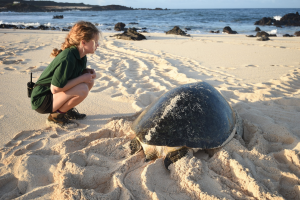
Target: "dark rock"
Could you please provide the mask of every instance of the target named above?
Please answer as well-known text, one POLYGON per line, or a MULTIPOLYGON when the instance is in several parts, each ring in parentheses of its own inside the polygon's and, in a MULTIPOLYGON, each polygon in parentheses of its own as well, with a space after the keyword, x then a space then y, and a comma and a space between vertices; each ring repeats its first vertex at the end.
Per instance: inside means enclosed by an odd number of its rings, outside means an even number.
POLYGON ((218 30, 216 31, 210 31, 210 33, 219 33, 221 31, 218 30))
POLYGON ((16 27, 16 25, 6 24, 2 24, 1 23, 0 28, 11 29, 16 27))
POLYGON ((284 33, 283 37, 295 37, 293 35, 285 34, 284 33))
POLYGON ((48 30, 50 28, 48 27, 43 25, 39 25, 41 26, 37 27, 37 29, 44 30, 48 30))
POLYGON ((175 27, 173 29, 166 32, 166 34, 172 34, 184 36, 191 36, 189 34, 185 34, 187 33, 183 31, 177 26, 173 26, 175 27))
POLYGON ((280 25, 293 26, 300 26, 300 16, 298 12, 298 14, 296 13, 297 14, 291 13, 284 15, 280 20, 281 24, 280 22, 280 25))
POLYGON ((191 28, 185 28, 185 31, 187 31, 191 30, 191 28))
POLYGON ((66 28, 62 28, 61 31, 70 31, 70 30, 66 28))
POLYGON ((237 32, 232 30, 231 27, 227 26, 225 27, 224 27, 223 31, 224 33, 233 34, 237 34, 237 32))
POLYGON ((141 30, 134 27, 133 27, 129 29, 131 29, 132 30, 134 31, 141 30))
POLYGON ((264 17, 260 20, 255 22, 254 25, 272 25, 276 20, 272 18, 268 17, 264 17))
POLYGON ((142 40, 147 38, 145 36, 130 28, 128 29, 121 34, 116 34, 110 37, 117 37, 118 39, 131 40, 142 40))
POLYGON ((260 41, 265 41, 270 40, 268 36, 267 36, 264 35, 256 40, 260 41))
POLYGON ((148 29, 145 27, 143 28, 141 29, 148 29))
POLYGON ((115 25, 114 30, 117 31, 124 31, 124 27, 126 26, 124 23, 120 22, 116 24, 115 25))
POLYGON ((24 29, 27 29, 34 30, 38 28, 32 26, 28 26, 24 29))
POLYGON ((128 24, 136 25, 140 23, 132 22, 128 24))
POLYGON ((113 30, 110 28, 106 28, 106 30, 113 30))
POLYGON ((269 37, 277 37, 277 35, 275 34, 269 34, 268 38, 269 37))
POLYGON ((300 31, 298 31, 293 34, 296 36, 300 36, 300 31))
POLYGON ((300 16, 298 12, 295 13, 297 14, 291 13, 285 15, 278 21, 274 19, 269 17, 265 17, 258 21, 256 21, 254 25, 273 25, 277 27, 286 26, 300 26, 300 16))
POLYGON ((257 32, 262 30, 258 27, 256 27, 255 31, 257 31, 257 32))
POLYGON ((246 37, 255 37, 257 36, 251 35, 246 35, 246 37))
POLYGON ((95 23, 95 26, 99 26, 99 23, 95 23))
POLYGON ((53 19, 63 19, 64 18, 63 15, 57 15, 53 16, 53 19))
POLYGON ((257 32, 256 37, 258 37, 267 36, 268 38, 269 34, 267 32, 263 31, 259 32, 257 32))

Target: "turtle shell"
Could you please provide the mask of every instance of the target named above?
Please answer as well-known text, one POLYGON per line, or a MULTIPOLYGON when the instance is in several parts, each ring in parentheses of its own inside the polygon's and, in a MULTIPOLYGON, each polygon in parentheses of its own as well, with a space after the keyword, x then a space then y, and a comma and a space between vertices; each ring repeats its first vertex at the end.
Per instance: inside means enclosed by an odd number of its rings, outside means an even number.
POLYGON ((235 113, 229 104, 221 94, 212 86, 205 82, 198 82, 196 83, 186 84, 173 89, 163 95, 145 109, 133 123, 131 127, 141 142, 151 145, 166 146, 176 147, 174 146, 184 146, 194 148, 203 148, 201 149, 215 148, 221 146, 231 134, 235 126, 235 113))

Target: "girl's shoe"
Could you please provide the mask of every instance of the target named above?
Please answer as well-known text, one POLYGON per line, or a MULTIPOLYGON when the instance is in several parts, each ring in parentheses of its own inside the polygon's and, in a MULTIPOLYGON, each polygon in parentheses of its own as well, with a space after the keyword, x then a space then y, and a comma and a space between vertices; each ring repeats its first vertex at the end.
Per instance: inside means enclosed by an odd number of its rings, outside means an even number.
POLYGON ((78 126, 79 125, 75 122, 70 120, 66 115, 66 113, 62 114, 63 113, 51 113, 48 117, 47 121, 46 122, 48 126, 58 126, 64 128, 74 128, 78 126))
POLYGON ((83 114, 79 113, 77 109, 75 108, 74 108, 70 109, 70 110, 66 112, 66 117, 67 115, 68 119, 73 119, 80 120, 85 118, 86 116, 86 114, 83 114))

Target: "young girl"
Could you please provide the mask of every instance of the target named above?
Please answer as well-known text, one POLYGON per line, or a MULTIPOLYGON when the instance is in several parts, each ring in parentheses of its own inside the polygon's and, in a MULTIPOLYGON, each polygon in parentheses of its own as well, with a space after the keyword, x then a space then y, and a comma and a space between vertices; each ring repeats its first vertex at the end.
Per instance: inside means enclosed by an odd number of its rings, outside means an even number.
POLYGON ((54 124, 64 127, 76 127, 78 124, 69 119, 81 119, 85 118, 86 114, 80 114, 74 107, 80 103, 86 98, 94 84, 93 80, 96 76, 94 69, 86 69, 86 65, 87 61, 86 54, 94 53, 98 46, 100 32, 91 22, 80 21, 75 24, 70 31, 60 49, 62 50, 54 49, 51 55, 55 57, 55 58, 43 72, 36 83, 31 96, 31 101, 32 109, 42 114, 50 113, 46 123, 50 126, 54 124))

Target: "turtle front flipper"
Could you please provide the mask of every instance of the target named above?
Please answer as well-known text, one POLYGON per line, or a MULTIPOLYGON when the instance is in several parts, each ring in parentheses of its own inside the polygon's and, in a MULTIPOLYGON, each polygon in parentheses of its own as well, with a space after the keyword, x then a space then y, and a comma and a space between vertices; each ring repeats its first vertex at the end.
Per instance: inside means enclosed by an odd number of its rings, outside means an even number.
POLYGON ((169 170, 168 168, 170 164, 174 163, 183 157, 188 153, 188 149, 187 147, 183 147, 183 148, 168 153, 165 158, 164 161, 165 168, 169 170))
POLYGON ((136 153, 137 153, 142 150, 142 146, 138 139, 137 138, 133 138, 135 139, 131 140, 130 144, 131 154, 132 155, 136 153))

